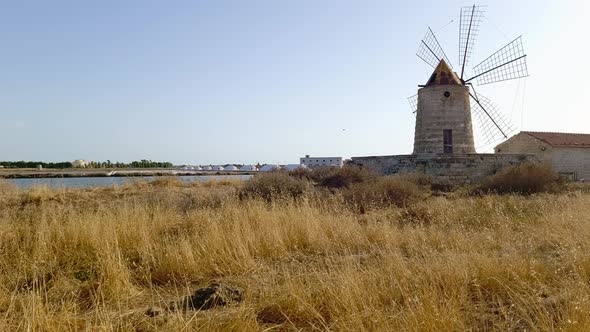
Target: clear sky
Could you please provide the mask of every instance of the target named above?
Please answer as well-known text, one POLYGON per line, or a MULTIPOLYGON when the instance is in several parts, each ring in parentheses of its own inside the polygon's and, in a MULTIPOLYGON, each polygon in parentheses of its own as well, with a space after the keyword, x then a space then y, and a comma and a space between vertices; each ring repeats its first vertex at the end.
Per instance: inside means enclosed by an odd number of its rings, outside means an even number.
MULTIPOLYGON (((458 8, 472 3, 460 1, 320 0, 212 1, 29 1, 4 1, 0 7, 0 160, 34 160, 57 161, 77 159, 127 161, 141 159, 164 160, 179 164, 295 162, 304 154, 342 157, 412 153, 414 120, 405 98, 416 93, 418 84, 424 84, 432 70, 414 55, 428 25, 432 27, 454 65, 458 62, 458 8)), ((495 102, 521 130, 590 132, 588 16, 590 7, 586 1, 489 1, 471 64, 475 64, 522 33, 531 76, 526 79, 481 87, 477 90, 495 102)))

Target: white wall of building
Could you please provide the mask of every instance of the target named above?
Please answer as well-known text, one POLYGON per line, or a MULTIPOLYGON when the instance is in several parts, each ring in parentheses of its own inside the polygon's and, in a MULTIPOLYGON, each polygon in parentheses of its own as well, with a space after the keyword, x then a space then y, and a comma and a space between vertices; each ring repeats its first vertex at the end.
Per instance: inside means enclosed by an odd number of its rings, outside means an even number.
POLYGON ((308 167, 320 167, 324 166, 341 167, 343 166, 343 157, 314 157, 306 156, 300 159, 300 164, 304 165, 308 167))

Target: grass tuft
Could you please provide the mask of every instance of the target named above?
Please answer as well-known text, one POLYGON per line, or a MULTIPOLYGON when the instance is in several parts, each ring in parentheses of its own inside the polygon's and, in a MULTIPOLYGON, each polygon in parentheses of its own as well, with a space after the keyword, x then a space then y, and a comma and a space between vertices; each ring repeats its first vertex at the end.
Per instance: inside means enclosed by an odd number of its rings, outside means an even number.
POLYGON ((311 192, 311 184, 307 179, 290 176, 288 173, 280 171, 273 172, 261 173, 255 176, 246 183, 239 191, 239 195, 242 199, 253 198, 260 198, 265 200, 268 202, 279 199, 298 199, 303 197, 311 192))

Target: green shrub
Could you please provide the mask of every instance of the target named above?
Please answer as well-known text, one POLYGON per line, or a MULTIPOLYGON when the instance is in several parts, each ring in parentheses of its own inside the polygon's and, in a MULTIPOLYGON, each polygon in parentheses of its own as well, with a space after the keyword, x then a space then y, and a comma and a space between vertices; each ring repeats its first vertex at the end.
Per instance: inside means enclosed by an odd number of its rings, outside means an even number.
POLYGON ((343 197, 346 202, 363 211, 368 208, 374 208, 390 206, 395 206, 402 207, 417 201, 424 197, 425 193, 418 185, 399 176, 383 176, 373 181, 356 183, 352 185, 347 189, 343 190, 343 197))
POLYGON ((373 180, 376 178, 376 174, 364 168, 349 166, 340 168, 336 167, 314 169, 310 175, 311 179, 319 185, 319 186, 333 189, 350 187, 352 184, 361 183, 373 180))
POLYGON ((414 172, 410 172, 408 173, 399 173, 394 176, 397 178, 406 181, 411 182, 417 185, 427 187, 431 185, 435 180, 432 176, 421 173, 414 172))
POLYGON ((313 171, 311 169, 307 168, 297 168, 288 172, 289 175, 296 178, 303 179, 311 180, 313 171))
POLYGON ((507 167, 490 177, 479 187, 479 191, 488 192, 493 192, 501 194, 511 193, 527 195, 542 192, 552 192, 564 190, 564 182, 556 172, 548 165, 536 163, 525 163, 507 167))
POLYGON ((422 173, 401 173, 396 175, 402 179, 406 180, 426 189, 427 188, 434 192, 450 192, 456 190, 459 186, 458 184, 453 182, 448 179, 441 177, 433 176, 422 173))
POLYGON ((279 171, 262 173, 256 175, 246 182, 243 187, 239 190, 239 197, 243 199, 246 198, 261 198, 270 202, 275 199, 286 198, 294 198, 296 199, 310 193, 312 187, 310 183, 307 179, 290 176, 287 172, 279 171))

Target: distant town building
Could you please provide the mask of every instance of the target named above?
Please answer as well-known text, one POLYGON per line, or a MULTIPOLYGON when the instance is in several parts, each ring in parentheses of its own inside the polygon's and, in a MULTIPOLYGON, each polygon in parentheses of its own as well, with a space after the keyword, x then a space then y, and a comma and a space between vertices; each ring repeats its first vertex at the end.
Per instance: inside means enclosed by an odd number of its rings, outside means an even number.
POLYGON ((258 170, 255 165, 243 165, 239 170, 239 171, 248 172, 256 171, 258 170))
POLYGON ((265 172, 280 170, 282 168, 278 165, 268 164, 264 164, 260 169, 260 171, 265 172))
POLYGON ((290 171, 298 169, 307 169, 308 167, 304 164, 288 164, 284 166, 284 168, 285 170, 290 171))
POLYGON ((72 161, 72 164, 74 168, 85 168, 87 166, 87 162, 84 160, 80 159, 72 161))
POLYGON ((539 161, 547 163, 553 167, 555 171, 574 180, 590 180, 590 134, 559 133, 549 132, 539 132, 523 131, 495 147, 495 154, 530 154, 535 156, 539 161))
POLYGON ((343 167, 343 157, 311 157, 307 154, 304 158, 300 158, 300 164, 311 168, 318 167, 326 166, 333 167, 343 167))

